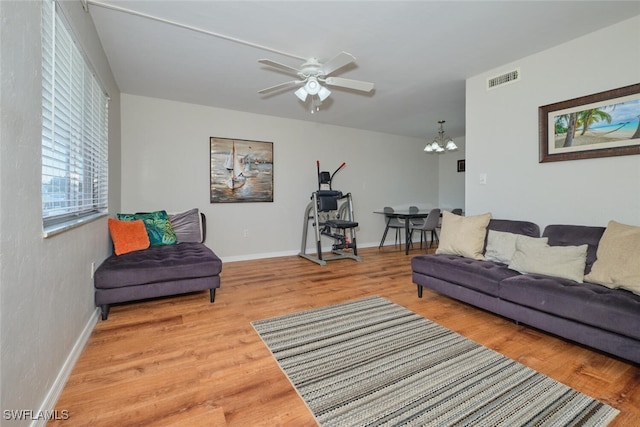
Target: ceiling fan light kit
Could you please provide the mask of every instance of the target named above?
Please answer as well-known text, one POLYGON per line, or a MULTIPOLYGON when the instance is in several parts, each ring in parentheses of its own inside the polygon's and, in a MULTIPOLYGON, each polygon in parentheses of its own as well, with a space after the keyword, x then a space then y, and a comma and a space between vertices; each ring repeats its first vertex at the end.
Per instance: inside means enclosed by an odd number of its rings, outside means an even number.
POLYGON ((439 127, 438 136, 430 143, 428 143, 424 149, 424 152, 441 154, 447 151, 456 151, 458 148, 451 137, 445 136, 443 128, 444 120, 438 121, 439 127))
POLYGON ((266 94, 286 87, 303 85, 294 92, 297 98, 304 102, 311 101, 311 114, 319 110, 321 104, 331 95, 331 91, 323 85, 326 85, 345 88, 363 92, 370 92, 375 88, 373 83, 349 79, 330 76, 331 74, 348 65, 355 62, 355 57, 343 51, 325 63, 321 63, 315 58, 311 58, 302 64, 299 69, 267 59, 262 59, 257 62, 276 68, 287 73, 296 75, 300 80, 296 80, 283 83, 267 88, 260 90, 259 94, 266 94))

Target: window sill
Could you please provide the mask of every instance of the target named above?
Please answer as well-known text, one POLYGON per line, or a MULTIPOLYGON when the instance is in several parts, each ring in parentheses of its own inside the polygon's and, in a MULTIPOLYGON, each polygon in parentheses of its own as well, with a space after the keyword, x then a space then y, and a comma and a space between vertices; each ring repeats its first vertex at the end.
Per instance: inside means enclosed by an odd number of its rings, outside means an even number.
POLYGON ((92 222, 100 218, 104 217, 109 214, 105 212, 101 212, 62 222, 58 224, 48 226, 43 228, 43 238, 49 238, 61 233, 81 226, 87 223, 92 222))

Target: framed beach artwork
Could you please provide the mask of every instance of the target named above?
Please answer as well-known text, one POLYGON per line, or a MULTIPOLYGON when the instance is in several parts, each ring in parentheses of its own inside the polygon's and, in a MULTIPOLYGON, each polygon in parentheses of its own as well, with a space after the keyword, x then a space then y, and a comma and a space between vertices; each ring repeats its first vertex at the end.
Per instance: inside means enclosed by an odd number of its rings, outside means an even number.
POLYGON ((549 162, 626 155, 640 154, 640 83, 540 107, 539 108, 539 162, 549 162))
POLYGON ((210 203, 259 202, 273 202, 273 143, 258 141, 210 137, 210 203))

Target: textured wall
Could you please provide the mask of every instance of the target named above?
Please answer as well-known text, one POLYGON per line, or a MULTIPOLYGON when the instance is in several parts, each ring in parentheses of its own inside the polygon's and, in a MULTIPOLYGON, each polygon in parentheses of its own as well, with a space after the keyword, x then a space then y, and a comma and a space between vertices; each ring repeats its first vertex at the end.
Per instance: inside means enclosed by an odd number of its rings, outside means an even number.
MULTIPOLYGON (((47 239, 42 238, 41 201, 41 18, 39 1, 1 1, 0 9, 0 201, 0 409, 39 411, 61 384, 57 379, 69 363, 68 359, 81 334, 95 315, 90 265, 107 257, 109 244, 105 218, 47 239)), ((101 50, 88 16, 76 10, 82 10, 80 2, 69 2, 64 6, 76 14, 71 20, 79 25, 74 29, 84 42, 90 58, 103 58, 92 63, 111 94, 111 111, 115 118, 110 129, 110 145, 114 153, 112 174, 119 175, 119 94, 101 50)), ((111 200, 119 201, 119 188, 111 188, 111 200)), ((26 425, 29 421, 13 422, 8 425, 26 425)))

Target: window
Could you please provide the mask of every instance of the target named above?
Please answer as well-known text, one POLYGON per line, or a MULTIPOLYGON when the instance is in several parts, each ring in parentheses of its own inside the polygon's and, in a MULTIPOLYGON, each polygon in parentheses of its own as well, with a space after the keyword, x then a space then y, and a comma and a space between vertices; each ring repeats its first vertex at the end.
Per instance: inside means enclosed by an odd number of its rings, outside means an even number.
POLYGON ((43 0, 42 19, 42 102, 43 106, 42 149, 42 208, 43 228, 46 236, 105 213, 107 209, 108 158, 108 98, 105 94, 59 13, 53 0, 43 0))

